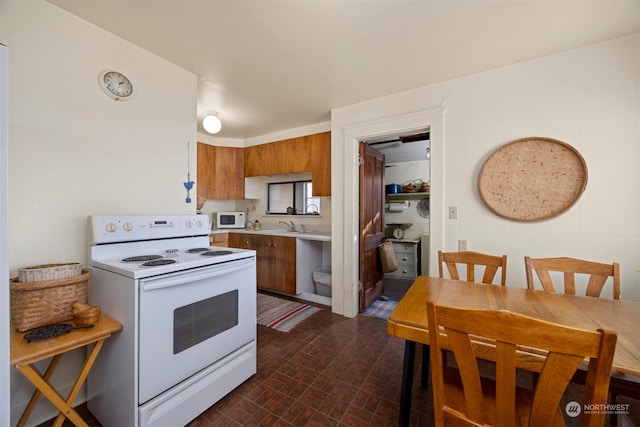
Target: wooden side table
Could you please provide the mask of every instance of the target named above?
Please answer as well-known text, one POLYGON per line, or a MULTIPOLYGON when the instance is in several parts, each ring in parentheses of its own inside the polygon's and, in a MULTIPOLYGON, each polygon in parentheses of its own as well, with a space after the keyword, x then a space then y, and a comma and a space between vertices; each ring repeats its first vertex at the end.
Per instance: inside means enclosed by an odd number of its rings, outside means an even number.
POLYGON ((53 426, 60 427, 66 417, 77 426, 87 426, 87 424, 71 406, 74 401, 93 365, 100 351, 105 340, 113 333, 122 329, 123 325, 102 313, 99 322, 91 329, 75 329, 70 332, 51 339, 35 341, 29 343, 23 338, 26 332, 18 332, 12 327, 10 342, 10 363, 14 366, 36 387, 35 391, 17 425, 20 427, 26 424, 41 395, 50 400, 60 412, 55 421, 53 426), (95 343, 82 367, 66 400, 58 392, 49 382, 63 354, 71 350, 89 345, 95 343), (45 373, 41 373, 33 364, 48 357, 53 357, 45 373))

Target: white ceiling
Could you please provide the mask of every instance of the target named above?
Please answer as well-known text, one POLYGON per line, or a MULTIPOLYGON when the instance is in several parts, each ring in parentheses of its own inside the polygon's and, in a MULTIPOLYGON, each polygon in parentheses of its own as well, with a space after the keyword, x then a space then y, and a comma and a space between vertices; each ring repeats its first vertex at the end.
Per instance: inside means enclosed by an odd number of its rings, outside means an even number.
POLYGON ((640 32, 640 0, 511 0, 491 1, 419 0, 409 1, 377 0, 331 1, 327 0, 255 1, 223 0, 48 0, 54 4, 199 76, 198 116, 199 131, 203 132, 200 122, 207 110, 217 111, 223 123, 219 137, 244 139, 330 120, 330 110, 386 95, 633 33, 640 32))

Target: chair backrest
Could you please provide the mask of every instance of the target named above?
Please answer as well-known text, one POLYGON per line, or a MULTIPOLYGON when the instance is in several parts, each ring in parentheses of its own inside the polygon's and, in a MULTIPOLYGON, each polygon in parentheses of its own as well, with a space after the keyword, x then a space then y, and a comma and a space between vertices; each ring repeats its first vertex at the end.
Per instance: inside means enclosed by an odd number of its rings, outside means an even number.
POLYGON ((475 266, 485 266, 481 282, 487 284, 492 284, 497 272, 500 267, 501 271, 501 285, 506 285, 507 255, 497 256, 470 251, 452 252, 446 252, 438 251, 439 269, 440 278, 444 278, 444 266, 446 266, 450 279, 461 280, 459 274, 457 264, 466 264, 466 281, 475 282, 475 266))
POLYGON ((535 271, 544 291, 557 292, 552 278, 550 272, 559 272, 563 273, 563 285, 565 294, 575 294, 576 274, 588 276, 588 281, 586 291, 586 296, 599 297, 604 286, 608 278, 612 276, 613 282, 613 299, 620 299, 620 271, 618 263, 606 264, 565 257, 551 258, 535 258, 525 257, 525 266, 527 281, 527 287, 530 289, 535 289, 533 271, 535 271))
MULTIPOLYGON (((617 337, 616 332, 604 331, 587 331, 560 325, 502 310, 498 311, 461 309, 436 305, 428 301, 427 308, 435 418, 437 427, 447 424, 456 425, 516 425, 516 416, 523 425, 536 426, 553 425, 562 419, 559 407, 561 399, 573 375, 585 358, 590 358, 582 404, 606 404, 611 368, 617 337), (516 373, 517 363, 516 346, 524 346, 544 359, 534 391, 529 391, 528 411, 522 412, 520 397, 526 392, 521 390, 516 393, 516 373), (496 365, 495 400, 483 398, 483 393, 488 391, 482 388, 476 356, 481 353, 485 359, 487 342, 493 347, 496 365), (463 393, 456 393, 449 389, 445 395, 444 369, 459 373, 463 393), (458 370, 443 367, 442 348, 453 351, 458 370), (480 341, 486 345, 476 345, 480 341)), ((586 411, 581 414, 581 425, 603 425, 605 411, 586 411)))

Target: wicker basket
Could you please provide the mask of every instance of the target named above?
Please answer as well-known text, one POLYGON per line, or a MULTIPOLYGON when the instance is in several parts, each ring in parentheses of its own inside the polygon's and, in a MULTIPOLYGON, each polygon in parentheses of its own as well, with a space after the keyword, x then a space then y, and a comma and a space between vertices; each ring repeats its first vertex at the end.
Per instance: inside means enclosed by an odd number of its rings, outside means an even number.
POLYGON ((18 271, 18 281, 22 283, 48 281, 77 276, 82 274, 82 264, 78 263, 63 263, 59 264, 49 264, 30 267, 20 268, 18 271))
POLYGON ((398 264, 397 259, 395 254, 395 250, 391 241, 386 241, 378 246, 382 267, 382 271, 385 273, 395 272, 398 268, 398 264))
POLYGON ((101 308, 98 306, 94 306, 87 309, 73 314, 74 322, 76 326, 83 326, 90 325, 98 323, 100 318, 101 312, 101 308))
POLYGON ((29 283, 20 283, 17 278, 11 279, 10 286, 10 300, 12 321, 15 328, 19 331, 23 331, 50 324, 71 320, 73 316, 72 303, 76 301, 86 302, 87 296, 87 284, 93 273, 90 269, 83 269, 82 274, 72 277, 54 280, 29 283))

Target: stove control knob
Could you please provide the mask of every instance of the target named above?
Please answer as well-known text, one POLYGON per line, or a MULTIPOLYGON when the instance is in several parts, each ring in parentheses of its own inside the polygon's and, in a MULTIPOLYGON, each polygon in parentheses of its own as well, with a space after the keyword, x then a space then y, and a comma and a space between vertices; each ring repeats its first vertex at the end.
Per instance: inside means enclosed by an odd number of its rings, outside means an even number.
POLYGON ((196 222, 196 227, 198 228, 202 228, 203 224, 202 226, 202 221, 198 220, 196 222))
POLYGON ((186 225, 187 228, 192 228, 193 224, 192 221, 188 220, 187 220, 185 225, 186 225))
POLYGON ((132 231, 133 229, 133 224, 129 223, 125 223, 124 225, 123 223, 123 229, 126 231, 132 231))
POLYGON ((117 227, 116 224, 112 223, 108 223, 105 227, 106 231, 111 233, 117 231, 117 227))

